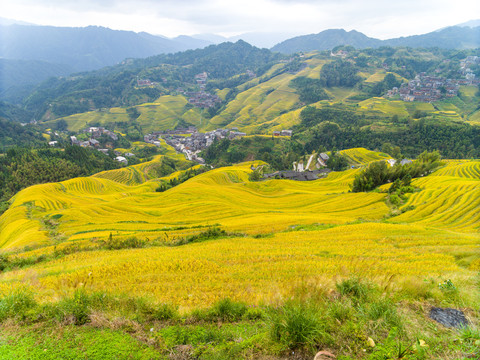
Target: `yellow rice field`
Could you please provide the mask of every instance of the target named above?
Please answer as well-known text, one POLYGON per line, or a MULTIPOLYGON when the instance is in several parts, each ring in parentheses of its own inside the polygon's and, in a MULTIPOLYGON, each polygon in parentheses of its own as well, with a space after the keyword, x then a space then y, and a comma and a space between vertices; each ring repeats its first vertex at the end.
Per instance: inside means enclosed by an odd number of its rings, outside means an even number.
MULTIPOLYGON (((480 258, 480 161, 449 161, 446 166, 428 176, 412 181, 421 190, 410 195, 406 205, 412 208, 397 217, 388 217, 390 210, 385 202, 385 193, 351 193, 348 188, 359 169, 331 173, 327 178, 310 182, 279 180, 252 182, 248 180, 251 163, 211 170, 162 193, 154 192, 158 182, 149 179, 129 185, 103 177, 78 178, 60 183, 40 185, 25 189, 16 195, 9 210, 0 217, 0 245, 6 251, 37 243, 45 246, 35 250, 23 250, 16 257, 52 253, 55 248, 71 244, 87 246, 106 239, 111 232, 114 237, 136 236, 149 241, 157 238, 166 239, 197 233, 210 226, 216 225, 238 235, 175 247, 160 246, 140 249, 102 250, 79 252, 23 269, 0 274, 0 291, 19 286, 31 287, 40 299, 46 301, 60 297, 82 285, 89 291, 103 291, 141 296, 152 296, 156 301, 174 303, 186 308, 209 305, 224 297, 258 303, 288 297, 296 286, 333 281, 336 277, 359 275, 379 281, 388 278, 398 285, 411 278, 454 279, 456 283, 470 283, 480 258), (50 227, 46 227, 45 220, 50 220, 50 227), (59 234, 63 242, 58 244, 59 234)), ((363 163, 384 158, 383 154, 369 152, 364 149, 349 149, 344 154, 363 163)))

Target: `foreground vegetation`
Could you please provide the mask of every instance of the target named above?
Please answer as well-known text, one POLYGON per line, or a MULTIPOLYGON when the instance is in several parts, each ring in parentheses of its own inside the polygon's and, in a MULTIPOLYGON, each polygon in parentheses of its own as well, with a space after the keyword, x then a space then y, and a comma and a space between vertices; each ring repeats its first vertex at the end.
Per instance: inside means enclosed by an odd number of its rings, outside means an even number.
POLYGON ((39 304, 28 290, 18 289, 0 298, 0 315, 2 334, 0 338, 0 355, 7 358, 29 359, 33 358, 52 359, 67 357, 95 359, 113 359, 119 356, 136 359, 225 359, 229 358, 282 359, 312 359, 316 352, 322 350, 336 355, 338 359, 463 359, 479 357, 480 332, 478 328, 478 314, 470 309, 467 313, 471 322, 469 327, 458 330, 450 330, 434 324, 424 313, 431 305, 466 306, 457 288, 450 282, 449 288, 439 286, 433 281, 424 282, 421 286, 411 283, 393 291, 393 282, 386 280, 380 286, 358 278, 347 278, 334 283, 296 287, 293 297, 267 305, 252 306, 225 298, 208 307, 180 313, 175 305, 153 303, 148 299, 98 293, 87 293, 83 285, 72 294, 53 303, 39 304))

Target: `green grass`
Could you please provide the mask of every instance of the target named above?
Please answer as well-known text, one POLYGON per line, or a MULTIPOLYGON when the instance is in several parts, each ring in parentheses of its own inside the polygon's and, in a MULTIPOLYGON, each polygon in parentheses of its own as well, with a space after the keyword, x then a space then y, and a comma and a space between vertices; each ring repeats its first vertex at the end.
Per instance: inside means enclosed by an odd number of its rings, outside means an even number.
POLYGON ((449 359, 474 358, 479 355, 479 342, 478 317, 473 310, 467 310, 472 324, 467 329, 449 330, 432 321, 425 315, 431 306, 452 306, 439 301, 432 293, 424 299, 415 291, 406 296, 401 289, 389 290, 389 280, 380 285, 354 277, 339 280, 333 289, 321 284, 307 284, 297 287, 293 297, 267 305, 253 307, 226 298, 209 307, 181 314, 172 306, 126 296, 115 296, 99 293, 89 295, 80 289, 74 295, 47 306, 35 303, 30 294, 24 292, 7 295, 0 300, 0 308, 12 309, 0 324, 0 359, 213 359, 285 359, 296 353, 299 359, 311 359, 318 350, 327 349, 337 355, 338 359, 449 359))
POLYGON ((137 340, 125 332, 108 329, 99 329, 91 327, 80 327, 72 325, 64 326, 52 326, 47 324, 38 327, 34 326, 14 327, 2 326, 0 338, 0 359, 35 360, 80 359, 97 360, 140 359, 167 359, 155 349, 137 340))

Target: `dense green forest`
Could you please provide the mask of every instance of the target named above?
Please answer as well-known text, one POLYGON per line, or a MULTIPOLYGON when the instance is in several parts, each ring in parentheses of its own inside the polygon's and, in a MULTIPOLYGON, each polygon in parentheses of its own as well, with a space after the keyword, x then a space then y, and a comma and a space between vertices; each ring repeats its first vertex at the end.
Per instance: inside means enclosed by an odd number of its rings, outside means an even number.
POLYGON ((347 61, 338 60, 333 62, 325 64, 322 69, 320 73, 320 79, 324 86, 329 87, 337 86, 352 87, 356 85, 362 79, 357 74, 358 68, 351 63, 347 61))
POLYGON ((0 101, 0 118, 16 122, 25 123, 29 123, 34 118, 33 114, 25 110, 18 106, 2 101, 0 101))
POLYGON ((19 123, 3 119, 0 116, 0 153, 3 152, 6 147, 17 146, 36 146, 45 144, 45 140, 42 136, 40 132, 35 127, 31 125, 23 126, 19 123))
POLYGON ((439 150, 442 156, 446 158, 480 158, 480 128, 467 123, 453 122, 432 118, 408 119, 398 127, 388 128, 382 131, 375 131, 368 127, 369 120, 365 115, 337 107, 328 107, 320 109, 308 107, 301 112, 302 124, 295 128, 294 139, 301 142, 308 153, 322 145, 328 148, 345 149, 355 147, 365 147, 371 149, 380 149, 384 143, 390 143, 401 148, 402 152, 409 157, 415 157, 426 150, 430 151, 439 150))
POLYGON ((284 138, 277 138, 253 137, 234 140, 225 139, 219 140, 215 140, 212 145, 202 152, 202 156, 208 163, 217 166, 224 166, 243 161, 256 159, 267 162, 276 170, 280 170, 291 169, 293 162, 298 160, 299 156, 303 155, 303 148, 300 143, 284 138))
POLYGON ((61 181, 80 176, 87 176, 101 171, 119 168, 120 164, 108 156, 94 149, 83 148, 78 146, 68 146, 64 149, 42 148, 32 149, 15 147, 7 150, 6 154, 0 157, 0 212, 5 211, 8 206, 8 200, 20 190, 27 187, 35 184, 61 181))
POLYGON ((318 79, 313 79, 305 77, 297 77, 290 82, 290 86, 296 89, 299 94, 300 99, 303 103, 308 104, 314 103, 323 100, 330 98, 323 88, 325 86, 323 81, 318 79))

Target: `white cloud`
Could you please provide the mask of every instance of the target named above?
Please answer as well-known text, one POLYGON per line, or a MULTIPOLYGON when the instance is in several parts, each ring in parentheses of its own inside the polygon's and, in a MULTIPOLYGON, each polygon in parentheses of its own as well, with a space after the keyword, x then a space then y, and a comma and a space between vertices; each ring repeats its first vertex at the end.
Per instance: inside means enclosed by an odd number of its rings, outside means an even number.
POLYGON ((142 31, 169 36, 210 32, 214 33, 273 32, 316 33, 329 28, 355 29, 373 37, 386 38, 429 32, 439 28, 467 21, 480 14, 480 2, 471 0, 405 0, 401 2, 378 0, 238 0, 51 0, 0 0, 3 17, 45 25, 66 26, 77 26, 98 25, 118 29, 142 31))

